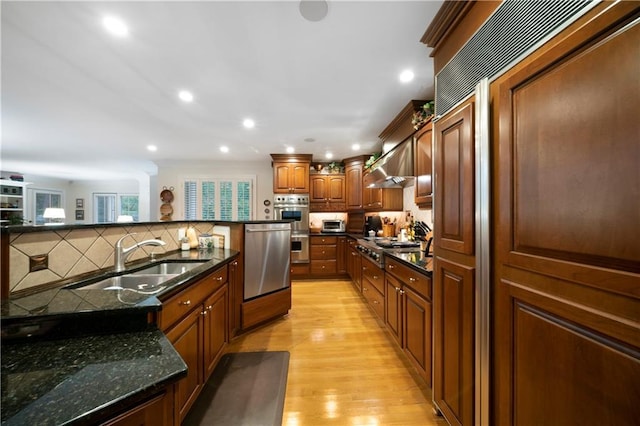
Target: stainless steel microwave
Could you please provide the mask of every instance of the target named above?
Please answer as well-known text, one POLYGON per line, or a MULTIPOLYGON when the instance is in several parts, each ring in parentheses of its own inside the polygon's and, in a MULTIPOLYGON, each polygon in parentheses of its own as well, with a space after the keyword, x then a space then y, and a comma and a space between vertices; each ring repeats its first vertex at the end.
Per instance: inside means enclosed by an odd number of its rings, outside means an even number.
POLYGON ((344 220, 341 220, 335 219, 333 220, 324 220, 322 221, 322 225, 321 232, 337 232, 335 233, 345 232, 345 224, 344 220))

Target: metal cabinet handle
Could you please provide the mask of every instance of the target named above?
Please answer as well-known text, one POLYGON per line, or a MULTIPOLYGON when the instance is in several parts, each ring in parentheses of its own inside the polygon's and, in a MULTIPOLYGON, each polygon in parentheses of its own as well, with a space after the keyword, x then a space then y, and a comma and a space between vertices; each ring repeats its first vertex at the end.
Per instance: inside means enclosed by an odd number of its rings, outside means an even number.
POLYGON ((377 280, 379 277, 376 275, 374 275, 373 278, 377 280))
POLYGON ((191 302, 190 300, 186 300, 188 301, 180 302, 181 305, 187 306, 190 306, 191 302))
POLYGON ((398 292, 400 291, 400 288, 396 287, 395 286, 395 291, 398 292))
POLYGON ((390 269, 394 269, 394 265, 388 265, 389 270, 390 269))
POLYGON ((202 311, 201 314, 202 316, 206 316, 207 315, 207 311, 205 310, 206 311, 202 311))
POLYGON ((221 281, 224 279, 222 278, 224 277, 220 276, 216 278, 216 280, 221 281))
POLYGON ((404 290, 400 290, 399 292, 402 296, 403 294, 404 296, 405 292, 404 290))
POLYGON ((378 304, 380 303, 376 300, 374 300, 373 302, 374 304, 378 304))
POLYGON ((410 277, 409 280, 411 282, 415 282, 418 280, 412 277, 410 277))

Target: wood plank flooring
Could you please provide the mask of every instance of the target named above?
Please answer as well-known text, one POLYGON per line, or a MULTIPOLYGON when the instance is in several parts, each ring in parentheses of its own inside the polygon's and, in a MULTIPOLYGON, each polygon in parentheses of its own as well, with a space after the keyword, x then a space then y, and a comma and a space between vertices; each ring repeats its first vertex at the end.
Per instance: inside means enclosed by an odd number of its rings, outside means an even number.
POLYGON ((292 308, 288 316, 234 339, 229 346, 228 352, 267 350, 286 350, 291 353, 283 419, 283 426, 345 425, 382 426, 393 425, 412 426, 447 425, 446 421, 433 413, 430 388, 418 377, 398 347, 349 281, 297 281, 292 283, 292 308))

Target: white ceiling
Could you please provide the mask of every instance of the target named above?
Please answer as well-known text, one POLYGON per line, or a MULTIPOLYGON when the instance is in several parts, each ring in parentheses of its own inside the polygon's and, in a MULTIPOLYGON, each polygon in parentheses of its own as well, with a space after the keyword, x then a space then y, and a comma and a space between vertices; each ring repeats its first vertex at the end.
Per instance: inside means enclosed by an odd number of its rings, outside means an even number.
POLYGON ((269 153, 282 153, 291 145, 298 153, 313 154, 316 161, 323 161, 328 150, 338 159, 380 150, 378 135, 411 99, 433 99, 433 67, 429 49, 419 41, 443 1, 333 1, 328 2, 328 14, 320 22, 307 21, 300 13, 300 1, 100 2, 1 2, 1 61, 2 121, 1 170, 73 179, 98 179, 116 175, 121 178, 142 173, 156 175, 158 166, 209 161, 270 161, 269 153), (114 38, 103 29, 102 18, 105 14, 117 15, 127 23, 130 32, 127 38, 114 38), (405 85, 398 81, 400 71, 411 68, 417 77, 405 85), (180 88, 192 91, 196 99, 188 105, 177 98, 180 88), (247 131, 241 124, 247 116, 255 120, 256 127, 247 131), (145 149, 150 143, 159 147, 155 153, 145 149), (226 155, 218 150, 223 144, 231 149, 226 155), (353 143, 361 144, 359 152, 351 149, 353 143))

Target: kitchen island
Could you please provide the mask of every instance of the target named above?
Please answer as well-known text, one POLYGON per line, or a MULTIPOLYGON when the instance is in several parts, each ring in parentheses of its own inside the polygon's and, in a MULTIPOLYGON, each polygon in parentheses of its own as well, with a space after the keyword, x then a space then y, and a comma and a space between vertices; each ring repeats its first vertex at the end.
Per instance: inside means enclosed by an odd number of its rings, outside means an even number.
MULTIPOLYGON (((63 282, 60 286, 22 297, 7 300, 2 302, 2 425, 34 424, 43 425, 100 423, 132 412, 154 424, 173 424, 173 384, 187 375, 187 366, 168 338, 157 327, 154 320, 162 308, 162 302, 185 287, 237 258, 239 252, 228 249, 211 249, 169 253, 156 261, 137 263, 126 272, 135 271, 161 262, 197 262, 198 266, 165 282, 163 290, 152 295, 120 290, 86 290, 72 282, 63 282)), ((112 275, 112 272, 99 272, 94 276, 83 280, 90 282, 112 275)))

